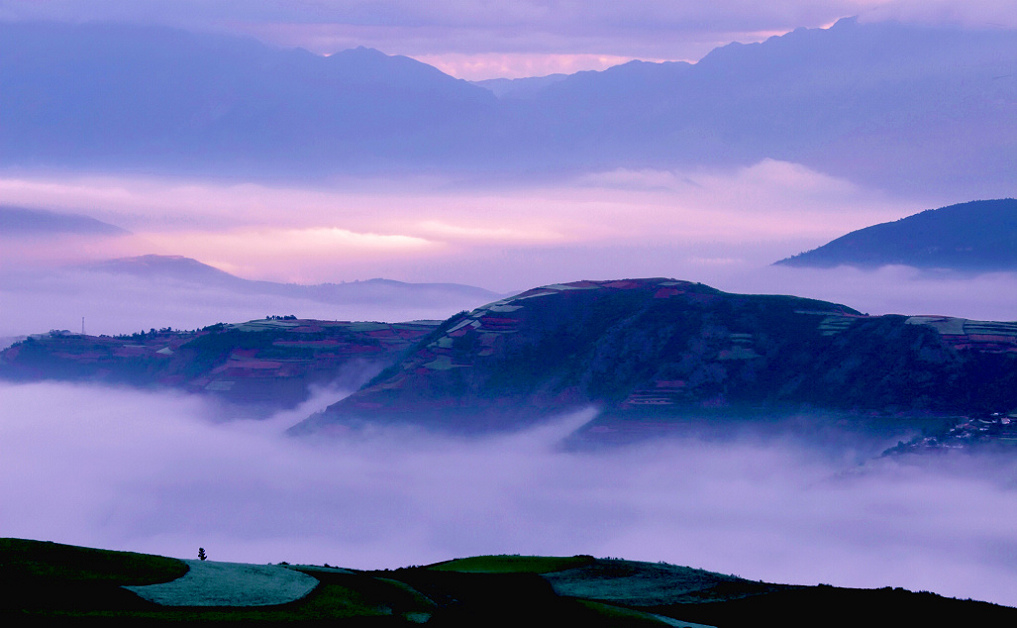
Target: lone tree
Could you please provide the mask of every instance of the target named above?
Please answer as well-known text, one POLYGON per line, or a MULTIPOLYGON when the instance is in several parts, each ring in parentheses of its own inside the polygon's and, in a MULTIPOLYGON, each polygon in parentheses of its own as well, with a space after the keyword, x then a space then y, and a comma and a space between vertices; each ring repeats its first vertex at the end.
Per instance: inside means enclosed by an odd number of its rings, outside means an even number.
POLYGON ((199 547, 198 554, 198 558, 202 561, 206 560, 206 555, 205 551, 203 547, 199 547))

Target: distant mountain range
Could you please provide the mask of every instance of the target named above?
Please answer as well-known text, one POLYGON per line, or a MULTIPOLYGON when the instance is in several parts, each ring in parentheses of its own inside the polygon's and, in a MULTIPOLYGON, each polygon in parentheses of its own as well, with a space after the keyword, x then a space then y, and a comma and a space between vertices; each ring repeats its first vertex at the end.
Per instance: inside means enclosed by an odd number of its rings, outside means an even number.
POLYGON ((126 230, 84 215, 61 213, 38 209, 7 205, 0 205, 0 237, 46 236, 63 234, 86 235, 101 235, 112 236, 129 234, 126 230))
POLYGON ((826 173, 891 190, 958 190, 970 196, 996 196, 1010 189, 1017 152, 1017 32, 997 29, 963 30, 844 19, 828 29, 800 29, 755 45, 732 44, 716 49, 696 64, 632 62, 601 72, 471 84, 410 59, 361 48, 322 57, 300 50, 281 50, 247 39, 131 25, 0 23, 0 165, 292 179, 340 174, 457 173, 471 177, 571 176, 577 172, 745 165, 767 158, 796 162, 826 173))
POLYGON ((425 305, 448 303, 474 303, 499 298, 499 294, 478 287, 449 283, 411 283, 379 278, 361 281, 307 285, 243 279, 192 259, 181 256, 146 255, 90 263, 80 266, 83 270, 115 275, 129 275, 153 281, 172 281, 252 295, 268 295, 310 300, 325 303, 344 304, 398 302, 406 304, 425 305))
POLYGON ((879 224, 852 232, 815 249, 778 261, 777 265, 826 268, 844 265, 862 267, 876 267, 888 265, 905 265, 920 268, 977 272, 998 271, 1017 271, 1017 199, 1008 199, 973 201, 925 211, 893 222, 879 224))

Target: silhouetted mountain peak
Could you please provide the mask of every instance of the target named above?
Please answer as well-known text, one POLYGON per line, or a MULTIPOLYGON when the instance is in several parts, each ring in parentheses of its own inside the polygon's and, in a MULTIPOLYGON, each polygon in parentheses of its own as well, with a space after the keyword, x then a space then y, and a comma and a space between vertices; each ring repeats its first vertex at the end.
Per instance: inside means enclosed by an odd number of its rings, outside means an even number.
POLYGON ((844 265, 867 267, 898 265, 962 271, 988 271, 1017 270, 1017 199, 1002 199, 973 201, 925 211, 891 222, 875 225, 849 233, 813 250, 776 262, 781 265, 796 266, 829 267, 844 265))

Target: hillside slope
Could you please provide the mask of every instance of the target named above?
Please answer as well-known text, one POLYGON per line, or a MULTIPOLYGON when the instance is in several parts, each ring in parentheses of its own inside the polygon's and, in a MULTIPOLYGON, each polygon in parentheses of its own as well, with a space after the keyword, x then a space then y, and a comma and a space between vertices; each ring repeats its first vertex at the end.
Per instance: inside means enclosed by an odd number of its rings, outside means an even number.
POLYGON ((152 330, 127 336, 91 336, 59 332, 35 335, 0 352, 0 379, 20 382, 50 380, 129 385, 144 388, 170 388, 206 395, 229 403, 260 407, 267 411, 295 406, 309 397, 311 386, 328 384, 354 388, 397 359, 400 353, 434 329, 436 322, 384 323, 303 320, 283 317, 230 325, 218 324, 197 331, 152 330))
MULTIPOLYGON (((262 573, 292 571, 294 576, 318 581, 311 593, 290 603, 260 606, 234 604, 208 607, 155 604, 129 592, 149 587, 122 586, 171 581, 187 569, 181 561, 152 555, 107 551, 45 542, 0 538, 0 584, 0 617, 38 624, 58 622, 62 625, 93 625, 98 621, 119 626, 147 626, 157 622, 196 625, 234 625, 241 623, 320 626, 324 622, 377 626, 473 626, 490 624, 493 616, 506 625, 551 623, 604 628, 705 625, 742 627, 779 620, 781 626, 796 627, 827 623, 832 611, 846 625, 886 626, 1012 625, 1017 609, 977 601, 946 598, 927 592, 915 593, 899 588, 868 589, 772 584, 682 566, 591 557, 480 556, 424 566, 380 571, 360 571, 308 565, 232 565, 230 577, 238 582, 218 583, 240 590, 246 583, 265 585, 262 573)), ((199 600, 206 594, 199 586, 189 593, 199 600)))
POLYGON ((728 294, 702 284, 656 278, 612 281, 585 281, 540 287, 451 318, 403 358, 362 389, 294 428, 295 432, 313 432, 341 422, 398 421, 469 431, 525 425, 553 414, 594 405, 616 420, 712 415, 743 416, 792 413, 812 409, 886 416, 921 416, 1017 409, 1017 323, 987 323, 942 317, 867 316, 842 305, 789 296, 728 294))
POLYGON ((972 201, 924 211, 893 222, 879 224, 852 232, 815 249, 775 262, 779 265, 798 267, 832 267, 843 265, 870 267, 889 265, 905 265, 920 268, 980 272, 1017 270, 1017 199, 1004 199, 972 201))

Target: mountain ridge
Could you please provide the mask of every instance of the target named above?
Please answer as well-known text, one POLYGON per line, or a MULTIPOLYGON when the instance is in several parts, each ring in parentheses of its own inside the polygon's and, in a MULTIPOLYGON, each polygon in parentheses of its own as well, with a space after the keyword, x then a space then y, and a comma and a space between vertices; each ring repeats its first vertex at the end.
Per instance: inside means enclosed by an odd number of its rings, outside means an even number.
POLYGON ((539 287, 450 318, 364 387, 290 430, 294 433, 311 433, 337 425, 366 422, 408 422, 445 430, 471 432, 524 426, 550 415, 595 406, 601 409, 598 421, 613 427, 695 416, 736 417, 790 416, 806 413, 915 418, 1017 410, 1017 323, 984 323, 946 317, 868 316, 842 305, 792 296, 728 294, 701 284, 660 278, 576 282, 539 287))
POLYGON ((0 96, 0 112, 11 122, 0 129, 0 164, 21 167, 73 167, 192 174, 214 170, 218 175, 278 179, 319 179, 336 175, 443 173, 468 177, 553 175, 558 178, 620 168, 744 167, 768 158, 799 163, 811 169, 858 183, 899 191, 962 191, 967 196, 997 195, 1008 188, 1017 135, 1017 79, 1006 61, 1017 55, 1017 33, 841 20, 828 29, 801 29, 754 44, 732 44, 716 49, 695 64, 632 62, 600 72, 580 72, 543 85, 520 98, 506 98, 412 60, 364 50, 345 51, 325 58, 300 50, 280 50, 248 39, 102 25, 0 24, 0 80, 7 88, 0 96), (108 88, 96 94, 97 81, 108 88))
POLYGON ((427 302, 480 300, 497 298, 502 295, 479 287, 452 283, 413 283, 381 278, 335 283, 303 284, 244 279, 188 257, 149 254, 140 256, 106 260, 78 265, 81 270, 117 275, 131 275, 147 279, 169 279, 228 289, 248 294, 264 294, 338 304, 371 302, 394 298, 427 302))
POLYGON ((289 408, 307 398, 310 384, 342 381, 357 391, 291 428, 290 434, 316 435, 364 424, 402 424, 455 433, 514 431, 558 415, 596 407, 597 417, 582 429, 608 439, 644 438, 695 424, 722 431, 734 421, 763 424, 785 421, 798 433, 814 432, 823 421, 909 441, 918 429, 971 424, 955 435, 992 427, 1006 440, 1017 426, 1017 365, 1017 322, 971 320, 945 316, 866 315, 844 305, 794 296, 727 293, 699 283, 662 277, 550 284, 497 300, 441 321, 401 323, 352 323, 275 317, 181 333, 168 329, 114 338, 82 336, 63 331, 37 335, 0 352, 0 376, 22 382, 51 378, 176 388, 289 408))
POLYGON ((0 207, 0 237, 41 236, 64 234, 111 236, 128 235, 129 231, 82 214, 57 212, 48 210, 4 204, 0 207))
POLYGON ((778 261, 775 265, 828 268, 840 265, 875 267, 890 265, 905 265, 921 268, 976 272, 1017 271, 1017 199, 1001 199, 971 201, 923 211, 892 222, 882 223, 851 232, 815 249, 778 261))

